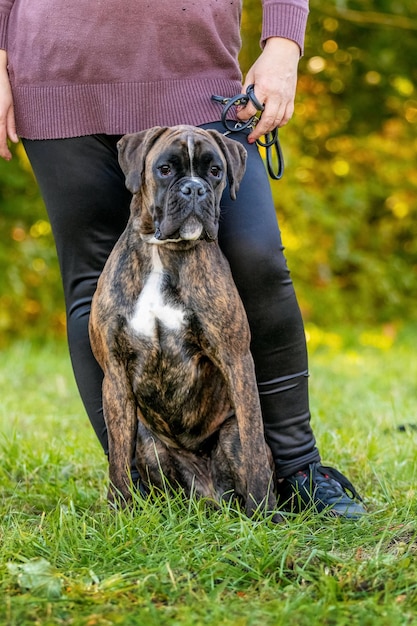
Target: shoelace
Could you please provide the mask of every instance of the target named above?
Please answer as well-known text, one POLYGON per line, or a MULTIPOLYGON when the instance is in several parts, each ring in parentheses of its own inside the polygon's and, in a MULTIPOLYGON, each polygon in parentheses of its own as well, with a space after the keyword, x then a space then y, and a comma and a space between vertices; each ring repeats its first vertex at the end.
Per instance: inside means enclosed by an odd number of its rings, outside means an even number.
MULTIPOLYGON (((342 490, 349 496, 357 499, 362 502, 362 499, 350 481, 340 472, 337 469, 325 466, 315 463, 310 466, 310 474, 312 482, 316 484, 316 493, 318 497, 320 497, 319 493, 321 490, 326 492, 328 496, 337 498, 340 497, 340 490, 342 490)), ((299 473, 305 476, 305 480, 309 480, 309 473, 303 471, 299 473)))

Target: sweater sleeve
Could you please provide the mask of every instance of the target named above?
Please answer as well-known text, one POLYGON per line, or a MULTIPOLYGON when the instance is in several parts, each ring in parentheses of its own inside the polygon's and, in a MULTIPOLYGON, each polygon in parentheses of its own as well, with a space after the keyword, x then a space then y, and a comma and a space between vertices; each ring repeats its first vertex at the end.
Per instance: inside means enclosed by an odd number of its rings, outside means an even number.
POLYGON ((266 39, 276 36, 293 40, 298 44, 303 54, 305 32, 309 8, 308 0, 262 0, 263 10, 263 17, 261 43, 262 47, 264 46, 266 39))
POLYGON ((15 0, 0 0, 0 49, 7 49, 7 35, 9 15, 15 0))

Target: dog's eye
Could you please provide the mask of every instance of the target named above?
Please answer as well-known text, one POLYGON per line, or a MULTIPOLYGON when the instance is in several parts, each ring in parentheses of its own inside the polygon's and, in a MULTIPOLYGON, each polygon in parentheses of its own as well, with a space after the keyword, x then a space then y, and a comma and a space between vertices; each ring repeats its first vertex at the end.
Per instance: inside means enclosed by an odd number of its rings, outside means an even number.
POLYGON ((217 178, 218 177, 221 175, 221 171, 220 167, 216 166, 212 166, 210 169, 210 171, 211 175, 217 178))
POLYGON ((158 168, 162 176, 169 176, 171 172, 171 169, 169 165, 165 164, 162 165, 158 167, 160 168, 158 168))

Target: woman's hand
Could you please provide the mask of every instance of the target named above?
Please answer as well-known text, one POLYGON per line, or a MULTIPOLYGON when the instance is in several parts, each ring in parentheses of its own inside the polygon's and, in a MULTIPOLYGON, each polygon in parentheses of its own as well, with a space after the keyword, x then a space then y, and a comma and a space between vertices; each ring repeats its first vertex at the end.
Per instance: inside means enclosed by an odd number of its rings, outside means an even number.
POLYGON ((7 54, 5 50, 0 50, 0 157, 8 161, 13 157, 9 149, 7 140, 9 139, 16 144, 19 140, 16 131, 12 94, 7 69, 7 54))
MULTIPOLYGON (((285 125, 291 119, 294 109, 294 103, 297 81, 297 71, 300 54, 299 46, 293 40, 277 37, 272 37, 267 40, 263 51, 248 72, 243 88, 243 94, 250 84, 254 84, 255 97, 266 106, 259 122, 248 138, 249 143, 254 143, 258 138, 277 127, 285 125)), ((246 106, 238 109, 238 118, 244 121, 255 115, 256 110, 250 100, 246 106)))

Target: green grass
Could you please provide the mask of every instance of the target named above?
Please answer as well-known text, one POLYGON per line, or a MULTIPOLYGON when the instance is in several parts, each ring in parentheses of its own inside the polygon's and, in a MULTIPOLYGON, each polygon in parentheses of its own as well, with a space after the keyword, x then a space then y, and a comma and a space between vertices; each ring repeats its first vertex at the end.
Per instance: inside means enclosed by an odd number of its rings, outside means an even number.
POLYGON ((314 427, 324 461, 347 474, 367 502, 370 515, 356 523, 307 514, 287 518, 278 528, 267 521, 249 520, 228 506, 215 513, 201 503, 162 496, 149 501, 137 498, 132 511, 111 513, 105 502, 107 467, 75 391, 65 346, 52 344, 38 347, 21 342, 1 352, 0 378, 0 624, 11 626, 41 625, 106 626, 111 624, 190 626, 211 624, 230 626, 333 625, 390 626, 417 624, 417 457, 417 431, 397 427, 416 422, 417 362, 415 356, 415 327, 399 334, 391 346, 388 331, 361 335, 360 339, 310 329, 311 397, 314 427))

